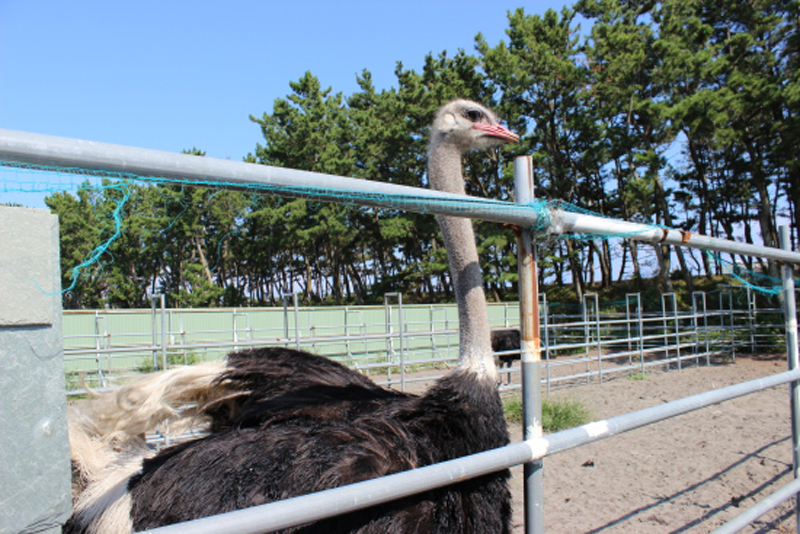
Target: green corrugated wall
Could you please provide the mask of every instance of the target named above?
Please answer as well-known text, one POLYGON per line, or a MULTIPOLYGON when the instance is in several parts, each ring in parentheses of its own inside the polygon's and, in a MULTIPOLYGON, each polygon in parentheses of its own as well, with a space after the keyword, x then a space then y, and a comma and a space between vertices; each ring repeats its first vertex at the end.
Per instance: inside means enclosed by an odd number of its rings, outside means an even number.
MULTIPOLYGON (((323 338, 348 335, 356 336, 399 331, 398 307, 394 304, 388 308, 383 306, 319 307, 288 308, 186 309, 166 310, 167 344, 172 345, 259 341, 260 345, 276 344, 288 334, 289 346, 295 347, 295 331, 299 331, 301 349, 355 362, 361 365, 386 361, 388 345, 386 339, 338 341, 323 338), (387 326, 387 308, 392 316, 387 326), (316 337, 316 342, 304 341, 316 337)), ((162 321, 161 310, 141 309, 129 310, 65 311, 63 317, 67 372, 85 371, 134 369, 146 366, 156 356, 160 362, 161 325, 162 321), (79 355, 69 354, 70 349, 102 349, 136 347, 136 353, 110 355, 95 352, 79 355)), ((414 333, 457 329, 458 323, 456 306, 452 305, 403 305, 405 357, 407 361, 456 357, 457 336, 453 334, 439 334, 414 337, 414 333)), ((519 325, 518 303, 489 304, 490 321, 494 328, 519 325)), ((190 357, 193 361, 219 359, 235 347, 225 347, 174 349, 170 353, 177 362, 190 357)), ((399 338, 391 340, 391 347, 395 353, 399 352, 399 338)))

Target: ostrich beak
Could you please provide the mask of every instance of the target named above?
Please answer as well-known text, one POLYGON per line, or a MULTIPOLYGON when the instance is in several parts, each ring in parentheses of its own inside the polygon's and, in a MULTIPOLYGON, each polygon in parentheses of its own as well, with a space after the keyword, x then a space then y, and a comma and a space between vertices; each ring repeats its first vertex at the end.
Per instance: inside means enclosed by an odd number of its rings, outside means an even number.
POLYGON ((484 131, 487 135, 501 139, 507 142, 513 142, 515 143, 520 141, 520 137, 515 133, 498 124, 492 125, 481 123, 475 123, 472 128, 484 131))

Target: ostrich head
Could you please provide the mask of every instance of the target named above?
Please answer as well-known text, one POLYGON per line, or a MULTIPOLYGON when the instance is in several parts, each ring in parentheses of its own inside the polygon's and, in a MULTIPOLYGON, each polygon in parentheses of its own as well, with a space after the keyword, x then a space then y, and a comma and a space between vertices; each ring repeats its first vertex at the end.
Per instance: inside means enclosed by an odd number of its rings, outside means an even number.
POLYGON ((448 144, 459 149, 462 153, 472 149, 485 149, 506 142, 516 142, 520 139, 518 135, 503 127, 493 112, 481 105, 467 100, 456 100, 444 106, 439 110, 433 123, 431 133, 431 146, 448 144))

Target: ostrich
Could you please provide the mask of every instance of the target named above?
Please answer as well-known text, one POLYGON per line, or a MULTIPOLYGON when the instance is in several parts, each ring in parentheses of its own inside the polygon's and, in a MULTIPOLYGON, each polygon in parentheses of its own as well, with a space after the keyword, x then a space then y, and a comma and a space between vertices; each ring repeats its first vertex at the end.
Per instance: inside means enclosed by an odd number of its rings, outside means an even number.
MULTIPOLYGON (((493 352, 512 352, 511 354, 499 354, 500 366, 500 370, 506 365, 510 370, 514 361, 521 359, 520 348, 520 333, 519 329, 504 329, 500 330, 491 330, 491 343, 493 352)), ((507 376, 507 383, 511 384, 511 373, 509 372, 507 376)))
MULTIPOLYGON (((460 331, 459 364, 421 397, 382 388, 360 374, 325 358, 285 348, 261 348, 230 354, 225 362, 164 371, 125 387, 95 407, 94 418, 77 418, 70 431, 74 461, 83 477, 73 516, 65 527, 67 533, 112 533, 146 529, 262 504, 407 470, 506 445, 508 436, 499 395, 482 280, 471 222, 466 219, 440 216, 438 220, 448 254, 458 308, 460 331), (138 434, 159 421, 186 414, 206 418, 211 434, 154 453, 147 450, 138 434), (176 406, 187 403, 196 406, 179 412, 176 406)), ((506 470, 386 504, 284 531, 309 533, 466 532, 508 533, 511 512, 506 470)), ((443 106, 436 115, 430 135, 428 176, 432 189, 464 194, 461 161, 464 152, 519 140, 517 135, 502 127, 492 112, 478 104, 460 99, 443 106)))

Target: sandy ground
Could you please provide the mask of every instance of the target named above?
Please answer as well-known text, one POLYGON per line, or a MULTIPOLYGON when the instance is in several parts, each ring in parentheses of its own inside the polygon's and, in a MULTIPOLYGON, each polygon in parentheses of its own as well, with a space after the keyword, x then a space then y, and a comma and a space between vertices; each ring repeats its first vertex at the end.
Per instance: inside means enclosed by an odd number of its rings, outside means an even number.
MULTIPOLYGON (((791 480, 791 434, 789 418, 788 386, 781 386, 704 409, 546 458, 544 462, 545 532, 553 533, 703 533, 712 531, 791 480)), ((591 410, 594 421, 786 370, 785 358, 777 357, 739 357, 736 362, 674 370, 649 369, 646 380, 634 380, 621 376, 603 382, 561 389, 551 393, 551 397, 568 397, 579 401, 591 410)), ((794 532, 793 500, 789 500, 743 532, 794 532)), ((513 468, 512 489, 515 501, 514 532, 523 532, 522 467, 513 468)), ((511 428, 513 441, 521 440, 521 428, 511 428)))

